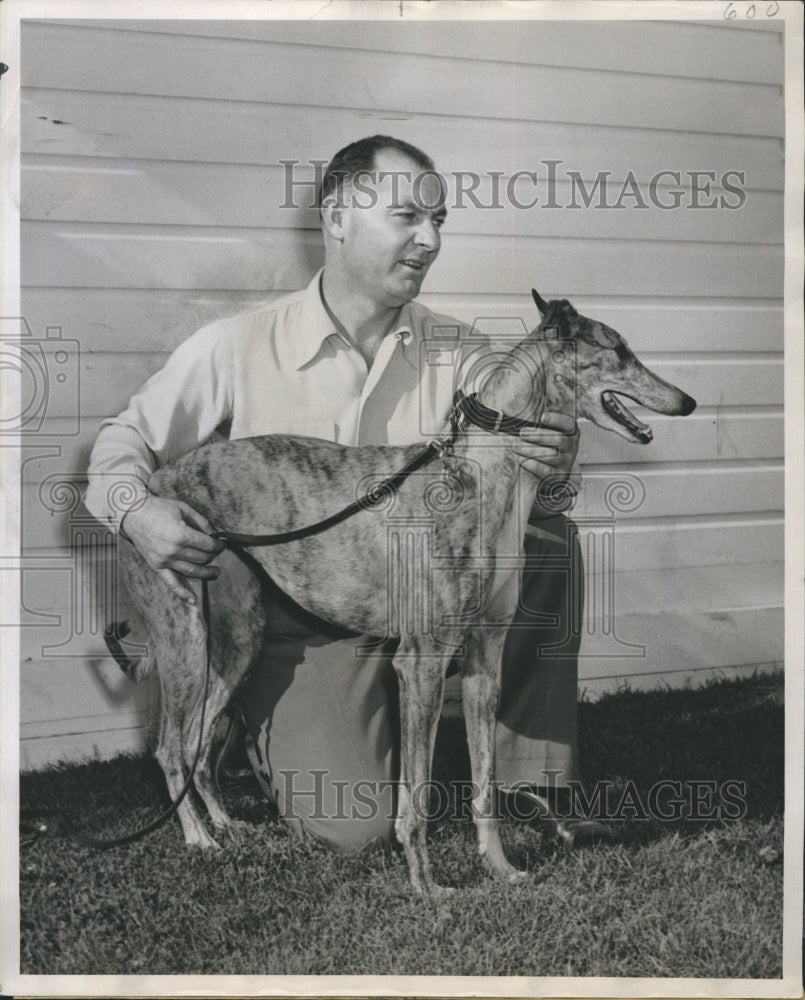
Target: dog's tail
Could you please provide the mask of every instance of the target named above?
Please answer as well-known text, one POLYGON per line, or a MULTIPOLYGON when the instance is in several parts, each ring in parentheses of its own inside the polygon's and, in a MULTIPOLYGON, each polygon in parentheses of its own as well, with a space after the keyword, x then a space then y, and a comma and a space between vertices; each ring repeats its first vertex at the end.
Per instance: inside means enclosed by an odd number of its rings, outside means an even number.
POLYGON ((131 632, 131 623, 127 620, 120 622, 113 622, 106 629, 104 633, 104 640, 110 652, 127 677, 134 682, 139 682, 152 672, 156 665, 155 658, 151 655, 146 655, 134 658, 127 655, 120 642, 131 632))

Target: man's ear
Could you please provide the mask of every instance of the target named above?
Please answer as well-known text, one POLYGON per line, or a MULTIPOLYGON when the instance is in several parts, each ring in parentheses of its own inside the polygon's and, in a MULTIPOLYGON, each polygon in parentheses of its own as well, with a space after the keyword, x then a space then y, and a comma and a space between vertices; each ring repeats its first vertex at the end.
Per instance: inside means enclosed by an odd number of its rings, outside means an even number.
POLYGON ((324 233, 339 242, 343 242, 346 210, 344 206, 338 203, 338 199, 333 195, 327 197, 322 204, 321 209, 321 214, 324 233))

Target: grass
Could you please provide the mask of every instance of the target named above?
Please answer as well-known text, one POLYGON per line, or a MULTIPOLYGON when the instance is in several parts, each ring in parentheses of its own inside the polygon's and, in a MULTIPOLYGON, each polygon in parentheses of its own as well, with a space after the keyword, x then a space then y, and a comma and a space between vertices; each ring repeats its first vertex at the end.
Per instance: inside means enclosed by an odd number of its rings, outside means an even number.
MULTIPOLYGON (((411 896, 405 862, 397 851, 338 856, 317 845, 293 842, 265 800, 242 793, 228 796, 231 812, 251 824, 225 839, 225 850, 211 854, 185 848, 175 820, 141 843, 100 853, 78 846, 52 832, 38 839, 23 837, 20 866, 22 973, 32 974, 263 974, 614 976, 772 978, 782 975, 783 720, 782 677, 765 675, 737 681, 718 681, 698 690, 620 693, 580 706, 581 755, 588 789, 601 779, 612 782, 612 802, 617 803, 631 780, 643 800, 658 779, 746 782, 746 815, 738 820, 635 820, 615 823, 621 842, 569 852, 557 849, 540 828, 506 820, 503 833, 510 858, 533 873, 527 884, 507 889, 487 878, 475 857, 473 824, 457 818, 433 823, 430 832, 431 860, 437 879, 461 891, 438 906, 411 896)), ((63 767, 21 777, 21 806, 32 815, 63 811, 85 830, 114 835, 152 818, 165 796, 161 773, 151 760, 120 758, 112 762, 63 767)), ((436 771, 444 779, 467 773, 459 722, 449 719, 440 731, 436 771)))

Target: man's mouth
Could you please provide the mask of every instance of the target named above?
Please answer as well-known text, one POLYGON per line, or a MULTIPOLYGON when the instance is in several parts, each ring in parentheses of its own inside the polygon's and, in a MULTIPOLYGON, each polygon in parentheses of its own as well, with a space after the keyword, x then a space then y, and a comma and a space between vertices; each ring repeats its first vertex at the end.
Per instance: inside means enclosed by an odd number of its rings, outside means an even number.
POLYGON ((427 267, 427 261, 423 261, 407 258, 400 261, 401 264, 414 270, 419 272, 424 271, 427 267))

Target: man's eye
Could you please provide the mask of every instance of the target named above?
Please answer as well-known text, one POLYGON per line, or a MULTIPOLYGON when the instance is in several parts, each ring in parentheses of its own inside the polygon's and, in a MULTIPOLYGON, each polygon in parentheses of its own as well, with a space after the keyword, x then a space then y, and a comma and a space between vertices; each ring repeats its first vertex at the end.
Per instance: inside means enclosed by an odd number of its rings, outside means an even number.
POLYGON ((412 211, 406 211, 402 212, 398 212, 397 215, 398 217, 403 218, 407 220, 413 220, 415 217, 415 213, 412 211))
POLYGON ((445 221, 445 217, 437 217, 432 220, 433 224, 437 229, 441 229, 445 221))

